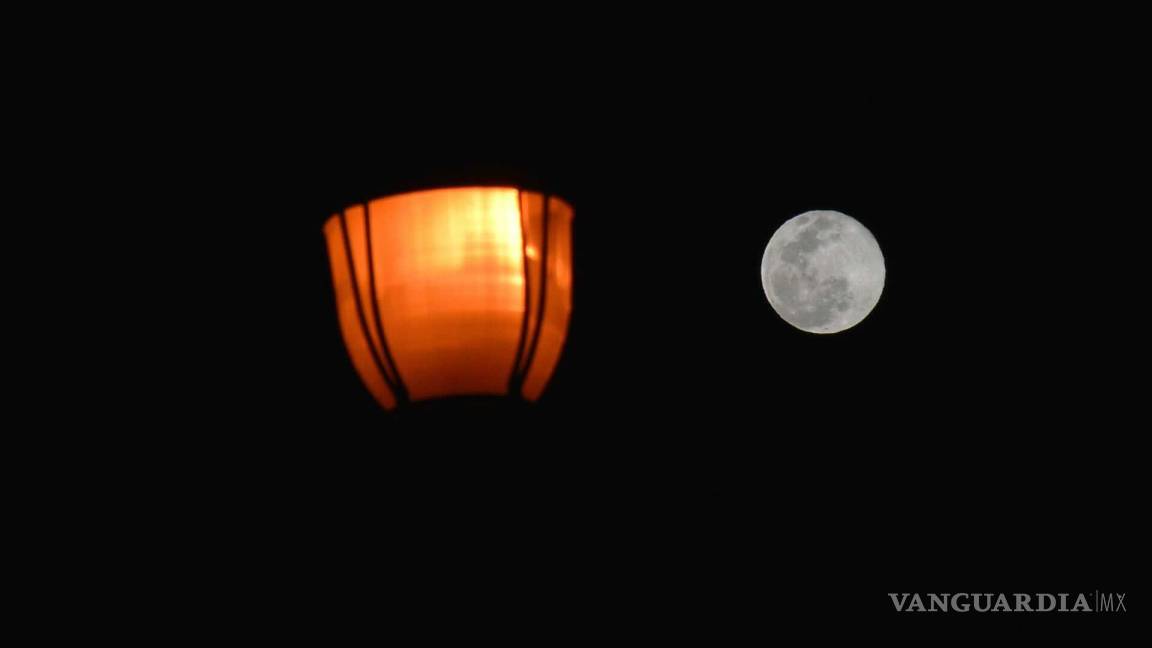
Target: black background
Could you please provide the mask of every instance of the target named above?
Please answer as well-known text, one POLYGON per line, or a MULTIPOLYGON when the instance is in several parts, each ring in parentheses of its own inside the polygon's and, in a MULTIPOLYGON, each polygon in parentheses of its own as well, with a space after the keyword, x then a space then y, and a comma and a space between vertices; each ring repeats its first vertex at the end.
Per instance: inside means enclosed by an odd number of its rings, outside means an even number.
MULTIPOLYGON (((366 624, 382 633, 404 620, 433 635, 445 630, 588 638, 740 634, 759 640, 799 633, 943 637, 960 630, 1104 633, 1122 628, 1128 617, 1061 615, 895 615, 887 592, 1129 592, 1128 609, 1142 607, 1135 575, 1143 500, 1138 497, 1143 291, 1135 287, 1141 145, 1135 136, 1125 55, 1071 39, 1040 42, 1051 30, 1024 27, 937 42, 930 32, 902 39, 857 29, 855 41, 816 26, 673 29, 643 19, 604 29, 486 31, 467 24, 389 39, 301 38, 311 46, 265 51, 225 82, 224 124, 197 154, 221 165, 206 184, 224 190, 235 219, 210 224, 243 268, 217 300, 213 345, 227 350, 207 373, 215 407, 204 448, 212 458, 205 486, 224 503, 214 519, 238 547, 231 557, 303 612, 281 621, 339 632, 366 624), (330 214, 358 200, 416 188, 459 184, 511 184, 558 193, 574 205, 575 296, 567 346, 549 388, 535 407, 445 406, 387 415, 359 384, 340 340, 321 226, 330 214), (758 268, 765 244, 782 221, 809 209, 837 209, 862 221, 879 239, 889 273, 881 302, 863 323, 836 336, 806 335, 780 320, 763 297, 758 268)), ((202 173, 187 176, 190 195, 205 184, 202 173)))

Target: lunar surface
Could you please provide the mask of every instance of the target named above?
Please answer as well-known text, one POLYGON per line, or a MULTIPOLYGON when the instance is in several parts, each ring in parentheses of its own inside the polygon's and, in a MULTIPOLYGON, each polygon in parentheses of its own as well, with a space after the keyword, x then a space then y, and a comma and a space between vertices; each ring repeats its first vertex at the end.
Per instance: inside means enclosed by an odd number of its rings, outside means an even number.
POLYGON ((779 227, 770 240, 763 255, 761 270, 763 288, 772 307, 785 321, 804 331, 823 334, 841 332, 856 325, 870 313, 879 300, 885 282, 885 264, 877 241, 868 229, 851 217, 836 211, 810 211, 792 218, 779 227))

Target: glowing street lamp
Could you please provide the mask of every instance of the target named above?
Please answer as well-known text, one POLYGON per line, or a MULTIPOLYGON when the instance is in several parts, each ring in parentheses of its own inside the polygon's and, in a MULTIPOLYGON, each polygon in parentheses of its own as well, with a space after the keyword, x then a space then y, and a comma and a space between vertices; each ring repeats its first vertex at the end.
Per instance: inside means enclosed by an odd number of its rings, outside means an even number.
POLYGON ((378 402, 388 410, 411 401, 466 395, 507 395, 533 401, 540 396, 556 366, 566 338, 571 307, 572 276, 571 236, 572 208, 559 198, 509 187, 459 187, 412 192, 375 199, 332 216, 325 225, 341 331, 356 371, 378 402))

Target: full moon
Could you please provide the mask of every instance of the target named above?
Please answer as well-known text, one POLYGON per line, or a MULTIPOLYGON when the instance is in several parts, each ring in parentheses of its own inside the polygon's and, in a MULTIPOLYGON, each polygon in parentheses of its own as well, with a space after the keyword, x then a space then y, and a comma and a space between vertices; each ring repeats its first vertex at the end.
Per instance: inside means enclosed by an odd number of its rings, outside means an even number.
POLYGON ((852 217, 836 211, 810 211, 791 218, 779 227, 769 241, 762 258, 761 275, 764 290, 771 306, 785 321, 804 331, 823 334, 841 332, 858 324, 870 313, 879 300, 885 281, 885 263, 878 244, 871 232, 852 217))

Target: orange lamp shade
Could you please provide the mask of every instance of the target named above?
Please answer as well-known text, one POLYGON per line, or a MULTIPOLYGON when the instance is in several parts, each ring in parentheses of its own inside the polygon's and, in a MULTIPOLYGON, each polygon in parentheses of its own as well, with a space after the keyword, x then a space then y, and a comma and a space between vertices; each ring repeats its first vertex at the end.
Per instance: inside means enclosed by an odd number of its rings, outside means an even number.
POLYGON ((376 400, 388 410, 406 402, 462 395, 513 395, 533 402, 541 395, 557 364, 567 335, 572 296, 571 241, 572 207, 558 198, 507 187, 462 187, 413 192, 380 198, 350 208, 329 218, 324 227, 331 265, 341 332, 355 369, 376 400))

